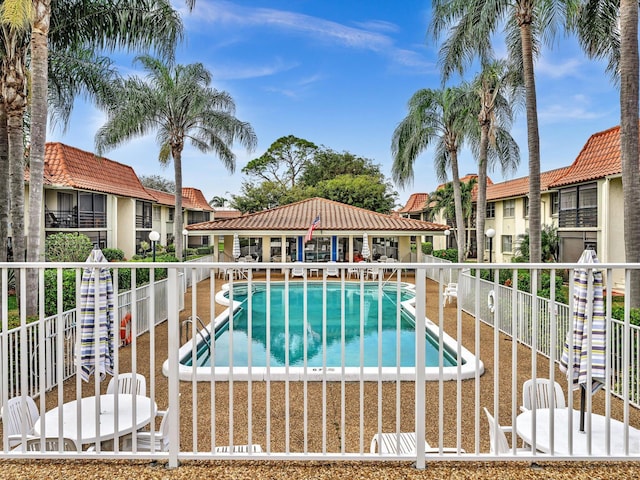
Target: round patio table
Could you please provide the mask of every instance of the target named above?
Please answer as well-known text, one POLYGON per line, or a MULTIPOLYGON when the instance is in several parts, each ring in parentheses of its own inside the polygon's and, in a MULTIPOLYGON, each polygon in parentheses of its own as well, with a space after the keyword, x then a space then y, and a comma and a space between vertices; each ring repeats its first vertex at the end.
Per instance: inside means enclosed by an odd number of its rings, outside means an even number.
MULTIPOLYGON (((585 432, 579 432, 580 418, 580 411, 566 408, 557 408, 553 410, 554 420, 554 441, 553 454, 558 455, 570 455, 569 443, 570 435, 572 435, 572 451, 574 455, 588 455, 588 418, 585 418, 585 432), (568 429, 569 411, 573 416, 572 433, 568 429)), ((605 416, 593 413, 591 417, 591 455, 603 456, 607 455, 606 434, 606 428, 607 420, 605 416)), ((536 409, 536 449, 545 453, 551 453, 551 438, 549 421, 552 409, 536 409)), ((610 418, 610 455, 624 455, 624 442, 625 430, 623 422, 610 418)), ((533 439, 533 410, 527 410, 517 416, 517 433, 527 444, 532 445, 533 439)), ((634 454, 640 454, 640 430, 629 426, 629 453, 634 454)))
MULTIPOLYGON (((115 417, 115 394, 106 394, 99 397, 88 397, 80 399, 80 426, 78 420, 78 399, 62 405, 62 436, 73 440, 78 444, 84 444, 100 442, 131 433, 149 424, 154 417, 158 406, 149 397, 129 394, 118 394, 118 422, 116 426, 115 417), (96 418, 97 404, 99 404, 99 421, 96 430, 96 418), (133 415, 133 405, 135 401, 135 419, 133 415)), ((48 437, 59 437, 60 406, 46 412, 34 425, 34 435, 40 435, 44 426, 44 434, 48 437)))

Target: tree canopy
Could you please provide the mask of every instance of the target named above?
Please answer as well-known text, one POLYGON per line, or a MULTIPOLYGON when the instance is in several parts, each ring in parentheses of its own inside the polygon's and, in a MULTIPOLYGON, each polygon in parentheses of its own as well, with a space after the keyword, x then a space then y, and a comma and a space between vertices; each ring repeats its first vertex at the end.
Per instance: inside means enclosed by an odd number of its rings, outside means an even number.
POLYGON ((163 177, 159 175, 150 175, 146 176, 142 175, 144 176, 139 176, 140 181, 145 188, 149 188, 173 194, 175 193, 175 182, 172 180, 163 177))
POLYGON ((242 172, 248 175, 251 179, 243 182, 240 195, 233 195, 229 205, 245 213, 253 212, 288 204, 308 198, 321 197, 382 213, 389 213, 395 206, 397 195, 391 184, 372 160, 357 156, 349 152, 337 152, 325 147, 318 147, 312 142, 289 135, 276 140, 262 156, 249 162, 242 172))

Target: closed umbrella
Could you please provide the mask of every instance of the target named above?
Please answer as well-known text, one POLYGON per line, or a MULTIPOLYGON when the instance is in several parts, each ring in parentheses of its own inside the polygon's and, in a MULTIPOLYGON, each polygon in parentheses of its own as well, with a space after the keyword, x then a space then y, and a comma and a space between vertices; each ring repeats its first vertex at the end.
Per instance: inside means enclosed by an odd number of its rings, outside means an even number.
MULTIPOLYGON (((96 373, 102 381, 107 374, 113 374, 114 360, 114 312, 113 283, 110 270, 107 266, 98 268, 86 267, 83 272, 80 288, 79 347, 79 374, 84 381, 88 381, 91 374, 96 373)), ((96 248, 91 252, 86 263, 108 263, 101 250, 96 248)))
POLYGON ((368 241, 368 237, 367 233, 364 233, 363 236, 362 255, 365 260, 367 260, 370 256, 370 250, 368 241))
POLYGON ((573 308, 574 312, 572 327, 567 333, 567 337, 563 349, 560 367, 561 371, 566 372, 568 377, 572 379, 574 389, 581 387, 581 419, 580 430, 584 431, 585 402, 587 388, 592 395, 606 383, 605 367, 606 357, 605 346, 606 326, 604 310, 603 277, 601 270, 593 268, 593 264, 599 263, 594 250, 586 249, 577 262, 589 265, 589 268, 577 268, 574 272, 573 308), (587 385, 589 368, 591 372, 591 384, 587 385))
POLYGON ((232 253, 234 258, 238 259, 240 257, 241 253, 240 245, 239 240, 238 234, 234 234, 233 244, 233 248, 232 253))

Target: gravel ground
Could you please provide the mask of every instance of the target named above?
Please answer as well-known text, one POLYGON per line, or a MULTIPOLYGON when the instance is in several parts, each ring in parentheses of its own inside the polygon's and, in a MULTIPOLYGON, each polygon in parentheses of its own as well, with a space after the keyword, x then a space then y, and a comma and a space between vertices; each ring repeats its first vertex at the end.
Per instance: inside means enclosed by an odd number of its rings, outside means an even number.
MULTIPOLYGON (((177 479, 184 478, 250 478, 280 479, 299 478, 322 479, 361 478, 382 479, 408 478, 637 478, 640 474, 640 462, 608 463, 545 463, 534 469, 527 463, 432 462, 421 472, 408 463, 364 462, 186 461, 177 469, 168 471, 162 464, 151 465, 146 461, 75 461, 39 460, 35 462, 3 461, 0 478, 62 478, 66 479, 129 478, 177 479)), ((325 400, 327 415, 326 439, 328 451, 339 451, 342 440, 349 451, 368 450, 369 442, 378 427, 378 383, 372 382, 358 382, 347 383, 346 426, 344 433, 340 429, 340 382, 328 384, 325 400), (359 425, 361 413, 364 421, 364 433, 360 444, 359 425)), ((260 443, 266 451, 265 382, 252 382, 250 390, 246 382, 233 383, 233 409, 228 407, 229 383, 215 382, 216 419, 215 444, 228 445, 229 412, 233 414, 234 444, 247 443, 248 403, 252 404, 252 443, 260 443)), ((480 380, 480 405, 493 410, 494 386, 499 392, 501 424, 511 424, 512 398, 512 342, 505 336, 495 337, 493 329, 481 323, 479 353, 485 364, 485 373, 480 380), (498 344, 500 362, 494 362, 494 343, 498 344)), ((456 446, 455 428, 459 415, 462 427, 462 447, 468 452, 474 452, 474 400, 475 380, 467 380, 460 383, 460 394, 456 382, 443 382, 443 403, 440 409, 438 382, 428 382, 425 388, 429 418, 443 418, 445 447, 456 446), (457 395, 461 397, 461 412, 457 408, 457 395)), ((167 358, 167 323, 157 326, 152 356, 148 334, 141 336, 134 351, 131 347, 120 350, 119 372, 131 371, 134 358, 137 370, 147 376, 149 389, 152 374, 155 379, 155 397, 160 409, 166 408, 167 382, 161 371, 162 362, 167 358)), ((207 382, 194 386, 189 382, 181 382, 181 445, 191 450, 194 416, 198 427, 197 449, 202 452, 211 448, 209 405, 211 401, 211 388, 207 382), (197 398, 195 416, 191 399, 194 393, 197 398)), ((271 451, 285 451, 285 422, 281 420, 288 414, 290 425, 290 451, 304 451, 303 425, 305 413, 303 401, 290 401, 287 412, 285 405, 285 383, 271 382, 271 451)), ((321 382, 308 382, 308 450, 320 451, 322 447, 322 412, 323 396, 321 382)), ((458 324, 455 303, 445 308, 444 328, 453 338, 460 327, 463 346, 475 353, 475 321, 463 313, 458 324)), ((544 357, 531 355, 530 349, 517 345, 516 385, 520 388, 525 380, 531 377, 533 358, 540 377, 549 377, 549 363, 544 357)), ((386 382, 382 387, 383 431, 394 431, 396 424, 396 385, 386 382)), ((403 382, 400 389, 401 430, 413 431, 413 406, 415 391, 412 383, 403 382)), ((206 280, 197 287, 197 315, 203 319, 210 319, 210 284, 206 280)), ((427 285, 427 316, 432 319, 438 319, 437 285, 429 281, 427 285)), ((487 421, 481 416, 479 452, 487 452, 489 448, 487 421)), ((437 446, 439 422, 427 420, 427 442, 437 446)), ((303 399, 303 383, 289 383, 289 399, 303 399)), ((72 380, 65 383, 63 390, 65 402, 75 398, 76 382, 72 380)), ((594 411, 604 413, 604 391, 593 396, 594 411)), ((622 419, 622 402, 615 399, 612 403, 612 417, 622 419)), ((47 410, 57 405, 58 390, 54 390, 47 395, 47 410)), ((181 320, 190 316, 192 292, 188 292, 181 320)), ((95 386, 91 381, 81 386, 84 395, 93 395, 95 386)), ((631 408, 631 425, 640 426, 638 409, 631 408)), ((562 380, 562 374, 556 369, 555 375, 562 380)), ((515 394, 519 405, 521 391, 515 394)), ((216 290, 222 282, 216 279, 216 290)), ((573 405, 579 405, 576 394, 573 405)), ((216 305, 216 314, 222 310, 216 305)), ((106 382, 99 387, 106 389, 106 382)))

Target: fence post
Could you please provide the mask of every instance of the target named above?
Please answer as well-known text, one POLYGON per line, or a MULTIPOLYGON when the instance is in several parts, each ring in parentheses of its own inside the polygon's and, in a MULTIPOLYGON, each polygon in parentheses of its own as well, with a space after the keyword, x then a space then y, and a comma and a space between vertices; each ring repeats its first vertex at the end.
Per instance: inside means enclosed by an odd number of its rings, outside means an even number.
POLYGON ((178 455, 180 451, 179 386, 178 370, 179 333, 179 306, 178 296, 181 290, 178 286, 178 279, 177 268, 168 268, 168 365, 169 375, 168 379, 169 395, 168 403, 169 407, 169 459, 168 468, 176 468, 178 465, 178 455))
POLYGON ((426 268, 417 268, 415 276, 416 296, 415 311, 416 319, 415 323, 416 339, 415 378, 415 398, 416 458, 416 469, 425 469, 425 362, 426 340, 425 330, 426 312, 426 268))

